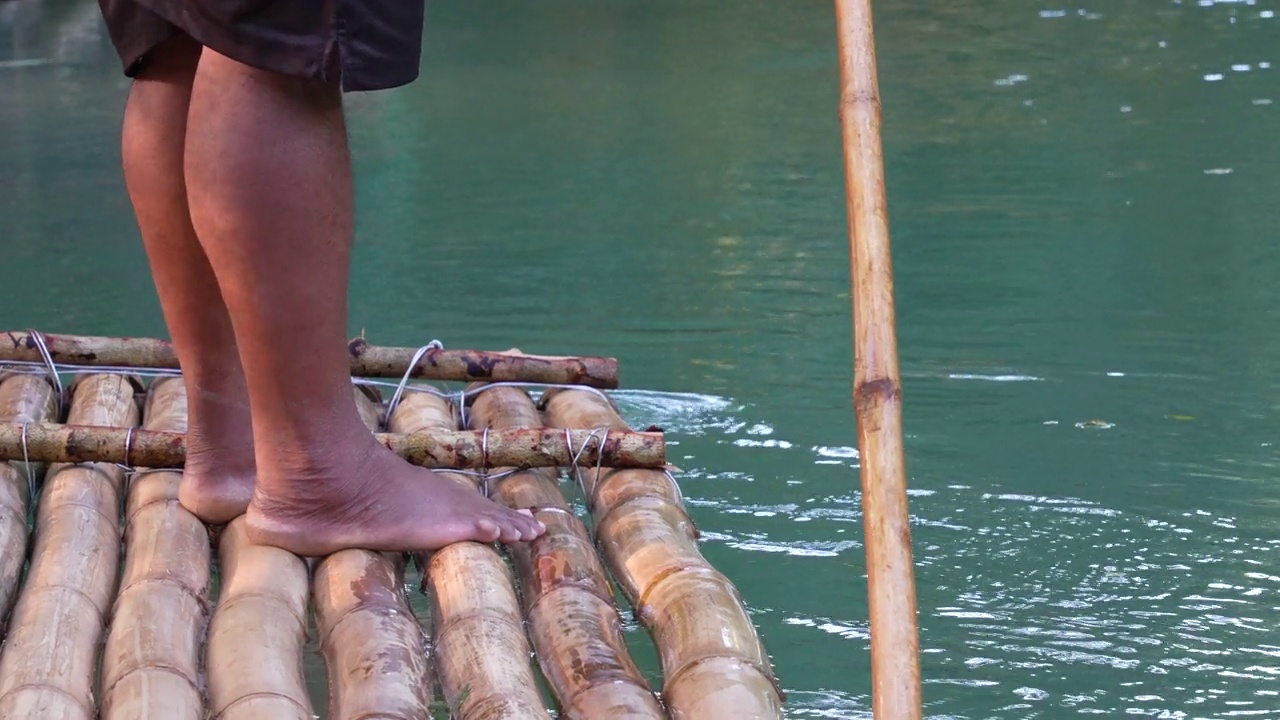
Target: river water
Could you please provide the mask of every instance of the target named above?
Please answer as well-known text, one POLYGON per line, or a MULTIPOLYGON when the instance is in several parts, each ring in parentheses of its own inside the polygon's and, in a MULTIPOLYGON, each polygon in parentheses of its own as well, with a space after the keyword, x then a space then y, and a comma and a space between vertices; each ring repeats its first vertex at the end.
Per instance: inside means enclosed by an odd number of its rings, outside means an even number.
MULTIPOLYGON (((1275 1, 960 1, 881 3, 877 18, 927 716, 934 718, 1068 718, 1082 715, 1205 718, 1280 716, 1280 437, 1280 210, 1280 55, 1275 1)), ((430 6, 421 80, 405 89, 349 99, 359 195, 351 328, 382 344, 501 348, 617 356, 626 388, 618 397, 634 425, 664 425, 708 558, 740 587, 789 694, 788 717, 854 718, 870 713, 868 629, 850 372, 851 344, 833 8, 829 2, 556 0, 535 4, 448 0, 430 6)), ((119 173, 118 122, 126 89, 91 1, 0 2, 0 325, 106 335, 165 335, 119 173)), ((657 664, 643 631, 632 631, 637 657, 656 680, 657 664)))

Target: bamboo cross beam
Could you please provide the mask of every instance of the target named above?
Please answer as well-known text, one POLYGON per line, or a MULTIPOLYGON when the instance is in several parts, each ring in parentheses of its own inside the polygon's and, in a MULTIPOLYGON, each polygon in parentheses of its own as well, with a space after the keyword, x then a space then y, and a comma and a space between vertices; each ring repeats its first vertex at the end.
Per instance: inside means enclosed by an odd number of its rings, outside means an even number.
MULTIPOLYGON (((375 435, 384 445, 413 464, 432 469, 482 469, 500 467, 532 468, 577 465, 592 467, 644 468, 661 469, 666 467, 665 443, 661 432, 636 432, 552 429, 548 428, 516 428, 503 430, 438 432, 407 434, 384 433, 375 435)), ((104 462, 157 469, 181 468, 185 461, 185 434, 137 429, 46 423, 18 424, 0 423, 0 461, 9 460, 60 463, 104 462)))
MULTIPOLYGON (((419 379, 461 381, 499 381, 583 385, 603 389, 613 389, 619 386, 617 359, 597 356, 565 357, 529 355, 512 352, 432 349, 425 352, 414 365, 409 377, 419 379)), ((60 335, 40 333, 54 363, 80 366, 179 369, 178 359, 170 343, 157 339, 60 335)), ((348 343, 352 377, 402 378, 418 353, 416 348, 380 347, 357 338, 348 343)), ((45 362, 38 343, 31 332, 0 331, 0 361, 45 362)))
POLYGON ((896 336, 892 269, 881 135, 881 106, 879 98, 871 0, 836 0, 841 88, 840 113, 843 133, 851 266, 854 349, 854 404, 856 413, 865 532, 871 643, 873 716, 878 720, 920 720, 922 711, 918 650, 917 612, 908 509, 901 411, 901 389, 896 336))

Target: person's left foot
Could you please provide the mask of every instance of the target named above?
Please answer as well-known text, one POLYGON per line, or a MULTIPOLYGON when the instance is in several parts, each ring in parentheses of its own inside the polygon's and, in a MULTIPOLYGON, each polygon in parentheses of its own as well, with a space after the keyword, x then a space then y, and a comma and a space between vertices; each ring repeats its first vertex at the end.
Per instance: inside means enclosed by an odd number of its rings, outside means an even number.
MULTIPOLYGON (((206 524, 222 525, 245 513, 252 498, 255 481, 253 470, 234 472, 217 469, 233 466, 236 462, 224 463, 218 459, 220 452, 214 451, 194 459, 188 450, 188 460, 179 489, 179 503, 206 524)), ((248 456, 252 458, 253 451, 250 447, 248 456)))
POLYGON ((256 543, 280 547, 302 556, 322 556, 347 548, 397 552, 427 552, 460 541, 515 543, 533 541, 547 530, 528 510, 511 510, 462 485, 399 458, 360 427, 360 432, 336 434, 326 442, 309 448, 277 448, 265 455, 252 503, 245 515, 250 538, 256 543))
POLYGON ((179 491, 179 504, 207 524, 222 525, 245 513, 253 495, 256 475, 255 451, 247 394, 241 399, 215 396, 209 393, 199 393, 194 397, 188 396, 190 420, 186 439, 187 455, 179 491))

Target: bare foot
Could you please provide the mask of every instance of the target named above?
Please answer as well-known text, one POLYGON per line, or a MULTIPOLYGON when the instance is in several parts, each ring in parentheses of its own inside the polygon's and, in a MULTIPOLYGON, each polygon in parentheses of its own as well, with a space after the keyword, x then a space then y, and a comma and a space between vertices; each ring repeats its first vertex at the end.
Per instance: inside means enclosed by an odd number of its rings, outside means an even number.
POLYGON ((253 494, 256 472, 251 420, 246 398, 235 406, 222 405, 212 398, 190 399, 191 411, 187 440, 187 457, 179 490, 180 504, 207 524, 222 525, 245 513, 253 494))
POLYGON ((336 444, 316 454, 326 459, 318 469, 313 458, 289 468, 287 459, 280 471, 262 472, 246 517, 248 534, 255 543, 278 546, 301 556, 319 557, 350 547, 381 551, 419 552, 433 550, 458 541, 505 542, 531 541, 546 531, 544 526, 526 511, 513 511, 489 500, 476 491, 422 468, 412 466, 367 435, 336 444))

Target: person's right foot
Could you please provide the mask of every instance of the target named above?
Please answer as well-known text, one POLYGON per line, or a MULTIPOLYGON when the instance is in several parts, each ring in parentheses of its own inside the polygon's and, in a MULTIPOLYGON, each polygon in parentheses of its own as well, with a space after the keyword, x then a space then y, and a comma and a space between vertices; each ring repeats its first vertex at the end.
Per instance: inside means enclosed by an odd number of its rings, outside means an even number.
POLYGON ((527 511, 515 511, 496 504, 470 488, 407 462, 377 442, 371 435, 354 435, 347 441, 301 455, 278 452, 269 467, 260 462, 258 481, 246 518, 249 537, 256 543, 280 547, 302 556, 319 557, 347 548, 397 552, 423 552, 437 549, 458 541, 507 542, 531 541, 545 532, 545 527, 527 511))

